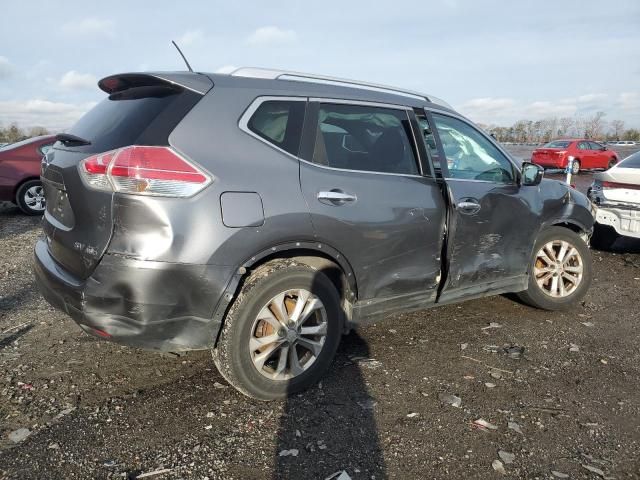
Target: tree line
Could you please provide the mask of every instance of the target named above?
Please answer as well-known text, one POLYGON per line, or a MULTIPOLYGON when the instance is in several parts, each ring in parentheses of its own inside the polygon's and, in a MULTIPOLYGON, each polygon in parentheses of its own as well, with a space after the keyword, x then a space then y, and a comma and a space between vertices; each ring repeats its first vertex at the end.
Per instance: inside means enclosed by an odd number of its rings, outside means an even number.
POLYGON ((24 129, 14 123, 6 127, 0 126, 0 143, 12 143, 24 140, 32 137, 49 134, 49 132, 46 128, 37 126, 24 129))
POLYGON ((501 142, 524 143, 545 143, 559 137, 569 137, 586 138, 603 141, 610 141, 625 140, 640 141, 640 130, 633 128, 625 129, 625 122, 621 120, 608 121, 604 119, 606 113, 598 112, 590 117, 551 117, 536 121, 528 120, 520 120, 508 127, 493 125, 480 125, 484 130, 492 134, 501 142))

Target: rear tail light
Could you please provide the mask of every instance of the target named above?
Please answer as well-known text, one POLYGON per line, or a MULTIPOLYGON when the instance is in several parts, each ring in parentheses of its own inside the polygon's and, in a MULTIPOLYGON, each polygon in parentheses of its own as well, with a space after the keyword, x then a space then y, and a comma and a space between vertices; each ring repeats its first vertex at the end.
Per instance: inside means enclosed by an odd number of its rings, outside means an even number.
POLYGON ((605 188, 618 188, 636 190, 640 190, 640 185, 630 184, 621 183, 615 182, 603 181, 602 183, 602 187, 605 188))
POLYGON ((91 156, 80 162, 80 173, 90 187, 100 190, 141 195, 170 196, 175 197, 189 197, 199 192, 211 183, 211 178, 206 174, 169 147, 147 146, 131 146, 91 156))

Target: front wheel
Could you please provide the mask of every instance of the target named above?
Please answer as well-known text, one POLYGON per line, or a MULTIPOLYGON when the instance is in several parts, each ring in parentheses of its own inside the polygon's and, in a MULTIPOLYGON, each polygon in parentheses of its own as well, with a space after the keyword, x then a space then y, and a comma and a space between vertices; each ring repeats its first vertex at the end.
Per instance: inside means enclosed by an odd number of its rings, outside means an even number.
POLYGON ((343 317, 338 292, 329 278, 323 273, 311 267, 292 260, 278 260, 267 263, 250 275, 229 311, 213 355, 216 366, 227 381, 247 396, 261 400, 281 398, 305 389, 317 382, 329 367, 337 349, 342 332, 343 317))
POLYGON ((561 310, 569 308, 584 297, 592 281, 592 260, 588 246, 582 238, 572 231, 561 227, 552 227, 543 231, 539 236, 534 247, 534 251, 529 270, 529 280, 527 290, 518 294, 521 300, 532 306, 547 310, 561 310))
POLYGON ((608 165, 607 170, 612 168, 613 167, 617 164, 617 159, 615 158, 613 158, 609 161, 608 165))

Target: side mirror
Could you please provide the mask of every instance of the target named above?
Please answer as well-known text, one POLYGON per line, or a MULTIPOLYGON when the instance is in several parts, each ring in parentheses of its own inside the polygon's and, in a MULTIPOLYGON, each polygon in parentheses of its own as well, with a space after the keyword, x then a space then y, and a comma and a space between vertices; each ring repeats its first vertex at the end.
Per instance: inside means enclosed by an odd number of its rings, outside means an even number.
POLYGON ((604 151, 608 150, 608 147, 607 146, 603 146, 602 145, 601 150, 604 151))
POLYGON ((544 169, 538 165, 528 162, 523 162, 521 171, 522 175, 522 179, 521 184, 524 186, 535 186, 540 184, 544 174, 544 169))

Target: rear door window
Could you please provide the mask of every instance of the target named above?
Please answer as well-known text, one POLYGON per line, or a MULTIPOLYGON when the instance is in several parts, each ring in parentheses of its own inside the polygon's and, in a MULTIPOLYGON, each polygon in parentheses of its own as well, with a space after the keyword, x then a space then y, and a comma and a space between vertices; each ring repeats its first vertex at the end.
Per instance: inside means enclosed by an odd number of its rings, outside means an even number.
POLYGON ((419 175, 415 145, 412 140, 412 127, 406 110, 364 105, 340 104, 320 104, 318 111, 316 138, 312 162, 334 168, 371 172, 419 175))
POLYGON ((306 101, 288 100, 268 100, 261 103, 257 109, 250 118, 247 124, 249 130, 267 142, 297 157, 299 149, 305 110, 306 101))
POLYGON ((578 145, 578 149, 581 150, 588 150, 590 149, 588 143, 589 142, 579 142, 578 145))

